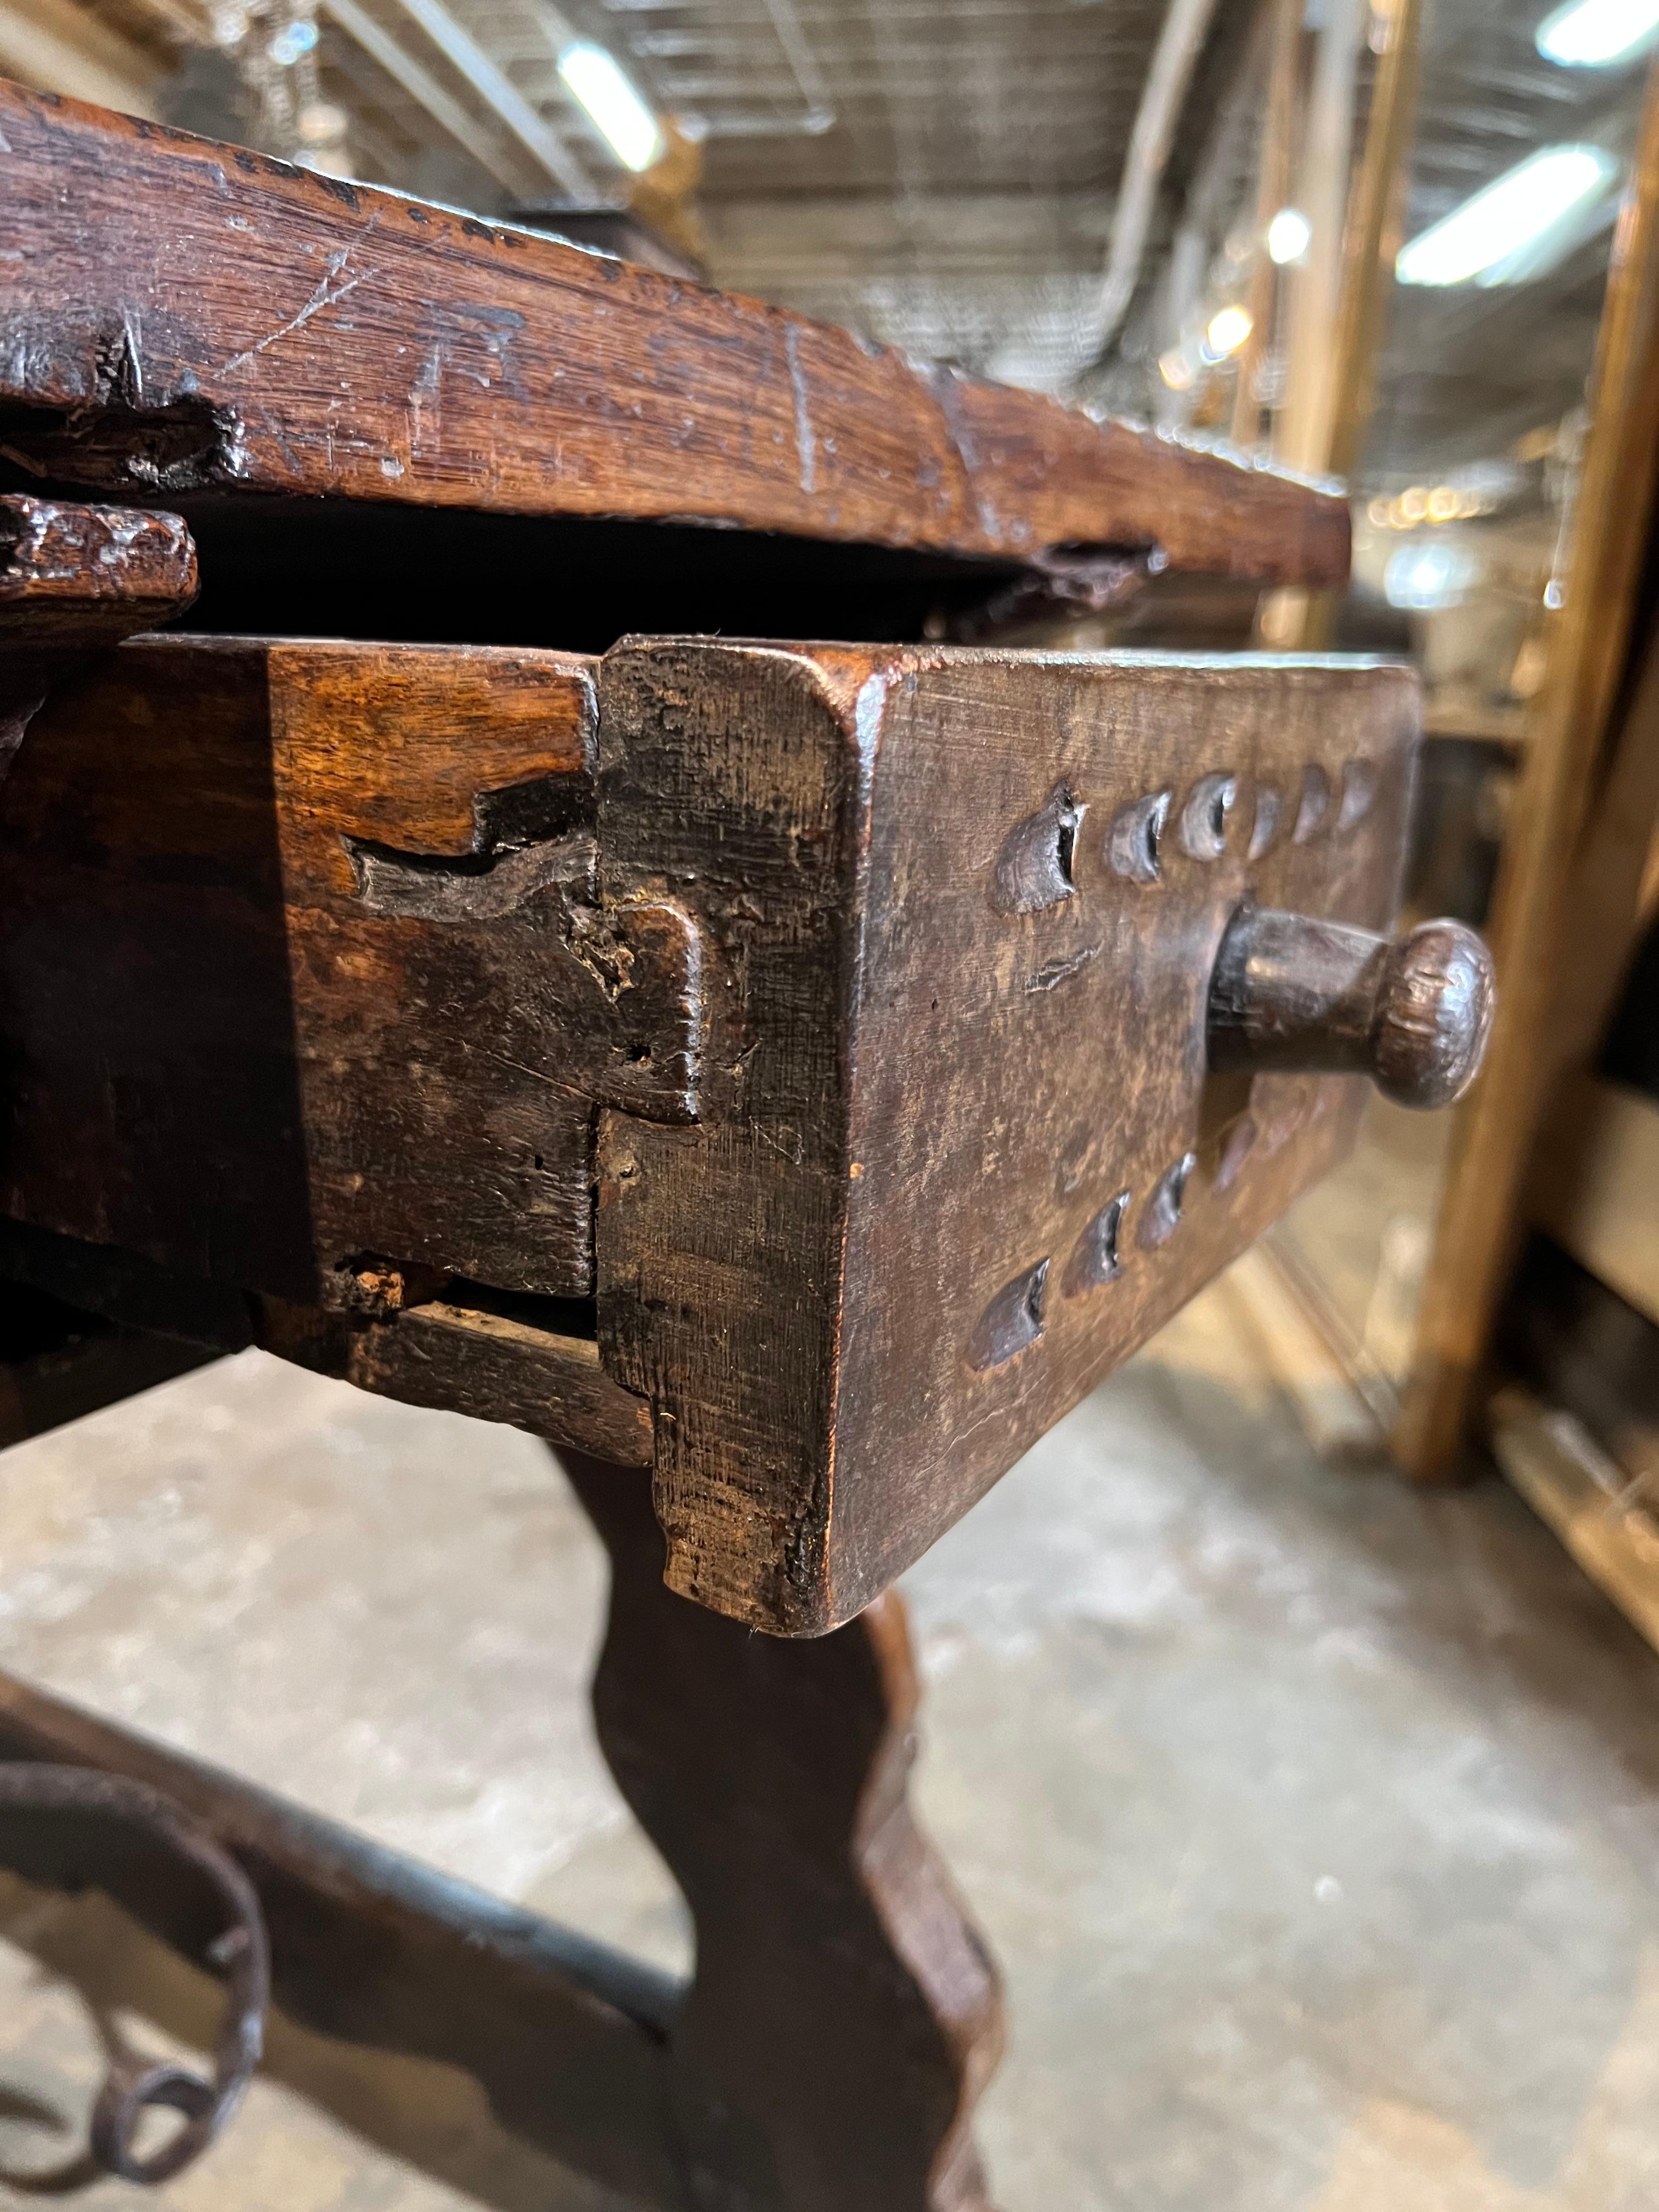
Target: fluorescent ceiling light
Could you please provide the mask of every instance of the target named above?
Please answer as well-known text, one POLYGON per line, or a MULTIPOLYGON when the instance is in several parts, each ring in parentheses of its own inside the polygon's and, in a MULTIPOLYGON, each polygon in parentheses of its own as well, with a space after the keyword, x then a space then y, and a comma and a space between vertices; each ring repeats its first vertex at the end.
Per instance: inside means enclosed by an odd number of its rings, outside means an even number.
POLYGON ((1634 58, 1659 37, 1659 0, 1567 0, 1545 17, 1534 34, 1537 51, 1547 60, 1569 67, 1605 67, 1634 58))
POLYGON ((609 52, 592 41, 576 40, 566 46, 557 57, 560 77, 596 126, 620 162, 634 172, 644 171, 657 157, 662 143, 656 118, 609 52))
POLYGON ((1583 235, 1583 221, 1606 194, 1620 171, 1616 159, 1599 146, 1576 144, 1542 149, 1484 188, 1401 249, 1395 262, 1396 276, 1405 285, 1447 286, 1477 281, 1484 285, 1521 281, 1560 257, 1548 250, 1553 244, 1566 251, 1583 235))
POLYGON ((1297 262, 1306 252, 1311 240, 1311 223, 1301 211, 1290 206, 1279 210, 1272 219, 1267 232, 1267 245, 1269 256, 1275 264, 1284 265, 1297 262))

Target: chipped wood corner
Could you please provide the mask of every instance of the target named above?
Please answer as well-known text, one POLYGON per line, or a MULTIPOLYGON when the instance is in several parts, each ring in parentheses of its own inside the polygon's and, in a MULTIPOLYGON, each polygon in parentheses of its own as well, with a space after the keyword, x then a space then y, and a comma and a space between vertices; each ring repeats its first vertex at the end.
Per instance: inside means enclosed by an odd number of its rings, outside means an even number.
POLYGON ((29 724, 50 691, 88 659, 128 637, 177 618, 196 600, 199 581, 196 548, 184 520, 175 514, 0 494, 0 777, 3 777, 29 724))
POLYGON ((653 886, 691 913, 701 940, 706 1026, 700 1122, 678 1130, 609 1110, 599 1117, 595 1232, 600 1345, 606 1366, 624 1386, 650 1399, 656 1412, 655 1498, 675 1590, 776 1634, 817 1635, 842 1620, 830 1567, 841 1270, 850 1198, 850 1036, 859 946, 858 884, 869 831, 870 682, 902 656, 693 641, 624 642, 601 663, 599 800, 601 885, 653 886))

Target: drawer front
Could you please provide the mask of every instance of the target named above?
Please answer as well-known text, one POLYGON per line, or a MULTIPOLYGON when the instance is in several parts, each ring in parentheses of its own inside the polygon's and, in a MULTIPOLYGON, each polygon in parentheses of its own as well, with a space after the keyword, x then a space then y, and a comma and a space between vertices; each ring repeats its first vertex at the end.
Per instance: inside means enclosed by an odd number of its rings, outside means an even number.
POLYGON ((1352 1078, 1212 1076, 1206 1066, 1206 1004, 1222 932, 1245 899, 1377 929, 1391 921, 1404 846, 1419 706, 1408 671, 1359 662, 643 646, 613 652, 601 671, 600 855, 656 865, 706 931, 712 1014, 701 1124, 673 1131, 608 1115, 602 1131, 599 1231, 601 1341, 620 1378, 658 1403, 659 1501, 680 1588, 763 1623, 821 1628, 872 1599, 1052 1424, 1339 1158, 1351 1138, 1362 1085, 1352 1078))
MULTIPOLYGON (((1401 670, 1059 666, 966 671, 926 676, 894 702, 896 788, 872 840, 870 972, 881 979, 860 1038, 866 1078, 854 1113, 854 1150, 866 1164, 848 1255, 844 1364, 849 1449, 902 1469, 915 1534, 927 1540, 1348 1149, 1365 1086, 1345 1076, 1209 1076, 1206 1062, 1206 995, 1223 930, 1244 900, 1380 930, 1392 924, 1403 857, 1419 710, 1414 681, 1401 670), (1058 817, 1070 814, 1071 865, 1048 866, 1058 817), (903 823, 944 792, 928 835, 915 838, 903 823)), ((878 1561, 880 1542, 855 1478, 841 1486, 849 1552, 878 1561)))

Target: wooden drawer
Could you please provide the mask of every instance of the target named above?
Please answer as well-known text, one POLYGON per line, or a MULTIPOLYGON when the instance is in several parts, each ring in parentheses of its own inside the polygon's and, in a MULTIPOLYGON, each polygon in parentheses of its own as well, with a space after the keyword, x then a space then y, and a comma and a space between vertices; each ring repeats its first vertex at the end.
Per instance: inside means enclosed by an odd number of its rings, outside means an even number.
POLYGON ((375 1387, 508 1419, 616 1458, 652 1458, 675 1586, 767 1629, 819 1632, 868 1602, 1054 1422, 1340 1155, 1358 1103, 1352 1077, 1212 1072, 1206 1016, 1222 934, 1247 902, 1380 930, 1391 922, 1409 805, 1419 700, 1407 671, 1364 662, 628 640, 598 660, 546 652, 172 637, 133 640, 50 696, 0 797, 0 1017, 9 1060, 3 1190, 17 1269, 142 1320, 198 1311, 375 1387))

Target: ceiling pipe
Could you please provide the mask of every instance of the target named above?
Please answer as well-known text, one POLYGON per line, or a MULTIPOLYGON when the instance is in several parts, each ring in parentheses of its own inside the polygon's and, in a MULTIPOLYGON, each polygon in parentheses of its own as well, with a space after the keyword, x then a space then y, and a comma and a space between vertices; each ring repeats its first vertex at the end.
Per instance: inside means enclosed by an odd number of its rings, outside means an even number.
POLYGON ((1274 312, 1280 295, 1279 272, 1266 244, 1273 216, 1291 206, 1291 183, 1300 44, 1304 16, 1303 0, 1267 0, 1264 14, 1272 45, 1259 160, 1253 253, 1248 305, 1252 324, 1251 334, 1240 356, 1232 424, 1233 443, 1253 450, 1261 440, 1263 416, 1259 379, 1267 358, 1274 312))
POLYGON ((476 117, 467 111, 355 0, 321 0, 321 11, 389 77, 456 143, 512 194, 522 191, 524 179, 497 149, 489 146, 476 117))
MULTIPOLYGON (((1154 337, 1156 350, 1181 347, 1188 318, 1201 301, 1218 242, 1238 213, 1232 194, 1245 142, 1261 125, 1263 94, 1272 74, 1273 34, 1277 18, 1293 17, 1292 33, 1299 32, 1304 0, 1267 0, 1257 8, 1234 79, 1219 103, 1206 143, 1193 169, 1169 253, 1154 337)), ((1271 101, 1262 155, 1268 156, 1275 143, 1271 101)), ((1255 226, 1257 238, 1264 236, 1268 218, 1285 202, 1282 195, 1255 226)), ((1287 115, 1277 133, 1287 146, 1290 125, 1287 115)))
POLYGON ((161 71, 152 58, 107 26, 62 0, 14 0, 0 8, 0 73, 35 86, 152 120, 159 118, 158 90, 161 71))
POLYGON ((1099 360, 1117 334, 1139 286, 1152 222, 1185 99, 1214 16, 1216 0, 1170 0, 1138 107, 1115 210, 1105 267, 1091 330, 1091 364, 1099 360))
POLYGON ((1340 311, 1358 76, 1370 9, 1367 0, 1329 0, 1316 48, 1300 160, 1295 185, 1296 204, 1310 225, 1310 242, 1290 283, 1287 393, 1275 425, 1275 454, 1293 467, 1316 474, 1328 471, 1338 392, 1334 343, 1340 311))
POLYGON ((723 126, 714 121, 708 125, 712 135, 729 137, 752 136, 822 135, 836 126, 836 114, 830 97, 827 83, 807 39, 793 0, 764 0, 766 9, 803 101, 803 111, 795 117, 731 118, 723 126))
POLYGON ((392 3, 413 21, 487 104, 505 127, 565 195, 577 204, 588 204, 601 198, 589 173, 551 125, 525 99, 503 72, 438 0, 392 0, 392 3))

